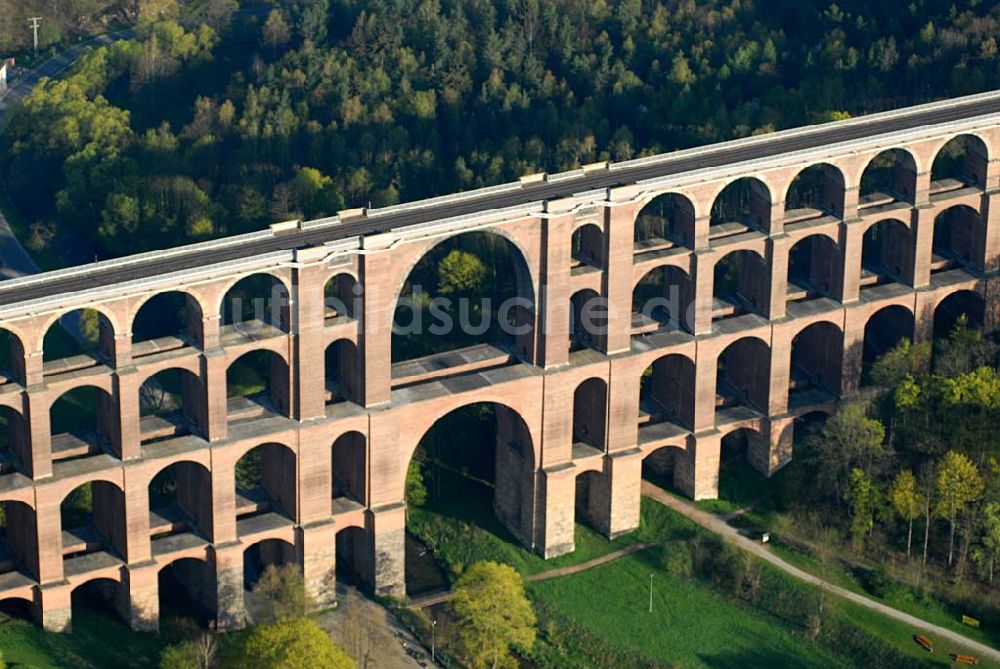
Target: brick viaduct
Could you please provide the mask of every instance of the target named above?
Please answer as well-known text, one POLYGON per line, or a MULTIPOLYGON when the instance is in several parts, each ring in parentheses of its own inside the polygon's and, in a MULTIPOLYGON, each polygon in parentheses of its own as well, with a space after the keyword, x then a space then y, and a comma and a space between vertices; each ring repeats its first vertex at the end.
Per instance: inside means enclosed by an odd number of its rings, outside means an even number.
MULTIPOLYGON (((876 122, 899 111, 820 127, 862 136, 769 155, 776 142, 819 129, 791 131, 621 164, 595 164, 565 175, 538 175, 494 189, 375 211, 348 211, 328 220, 279 224, 261 233, 8 281, 0 286, 0 325, 9 336, 10 364, 0 389, 6 434, 0 490, 5 522, 0 555, 0 601, 20 600, 46 629, 69 630, 73 590, 100 582, 133 628, 158 628, 160 572, 170 566, 225 629, 243 624, 244 553, 298 564, 319 603, 332 602, 338 560, 379 595, 404 595, 404 476, 417 443, 437 420, 459 407, 487 401, 498 407, 496 513, 525 545, 547 557, 573 551, 577 497, 584 494, 586 520, 609 537, 628 532, 638 525, 643 459, 672 470, 675 485, 696 500, 716 496, 723 441, 737 430, 749 431, 748 458, 766 476, 790 460, 795 419, 815 411, 829 412, 835 399, 858 388, 863 361, 904 337, 924 341, 961 311, 986 328, 995 326, 1000 248, 1000 111, 944 121, 916 121, 892 132, 877 131, 876 122), (486 345, 394 364, 388 322, 412 266, 440 241, 472 230, 498 235, 516 250, 532 330, 511 349, 486 345), (250 275, 268 277, 289 296, 280 316, 253 329, 233 323, 224 313, 233 286, 250 275), (760 151, 768 155, 577 192, 574 182, 723 151, 760 151), (82 308, 99 311, 100 345, 89 354, 61 358, 45 336, 59 319, 82 308), (132 330, 144 306, 168 292, 183 297, 185 315, 175 334, 142 340, 132 330), (90 386, 95 424, 91 431, 59 434, 51 412, 57 399, 90 386), (169 370, 181 378, 180 409, 141 417, 139 394, 148 380, 169 370), (568 195, 450 216, 451 204, 541 188, 564 182, 568 195), (266 396, 234 396, 228 371, 248 354, 270 360, 266 396), (590 337, 571 325, 572 310, 594 294, 607 299, 607 333, 590 337), (430 207, 442 216, 365 234, 341 235, 352 224, 430 207), (68 495, 89 482, 94 509, 79 527, 62 527, 61 506, 68 495), (191 267, 117 281, 97 280, 100 273, 187 258, 191 267), (260 455, 260 486, 252 490, 236 489, 236 462, 252 451, 260 455), (286 246, 215 262, 216 249, 247 248, 281 238, 286 246), (633 313, 647 297, 670 295, 665 307, 633 313), (153 479, 170 467, 177 485, 161 491, 153 479), (325 243, 295 244, 296 236, 328 233, 325 243)), ((953 103, 918 108, 930 116, 953 103)))

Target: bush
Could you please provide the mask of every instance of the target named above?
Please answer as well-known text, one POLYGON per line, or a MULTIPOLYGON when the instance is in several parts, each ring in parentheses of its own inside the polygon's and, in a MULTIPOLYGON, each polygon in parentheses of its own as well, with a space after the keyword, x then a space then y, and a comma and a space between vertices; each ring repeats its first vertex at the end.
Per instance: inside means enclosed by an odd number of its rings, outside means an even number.
POLYGON ((661 552, 661 560, 664 571, 669 575, 681 578, 690 578, 693 573, 693 565, 692 552, 685 543, 664 548, 661 552))
POLYGON ((885 599, 891 598, 905 588, 896 582, 887 574, 883 568, 879 567, 871 569, 858 566, 853 569, 853 574, 866 592, 878 598, 885 599))

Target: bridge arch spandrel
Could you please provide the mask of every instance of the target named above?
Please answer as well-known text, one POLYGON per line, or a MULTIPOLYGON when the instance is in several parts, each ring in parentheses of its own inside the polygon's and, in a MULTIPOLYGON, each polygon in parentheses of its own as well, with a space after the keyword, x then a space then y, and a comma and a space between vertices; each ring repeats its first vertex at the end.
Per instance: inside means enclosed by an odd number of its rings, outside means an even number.
POLYGON ((120 299, 106 302, 87 303, 38 316, 28 321, 28 325, 21 325, 26 328, 30 327, 32 335, 30 346, 26 351, 29 355, 42 355, 44 351, 44 341, 51 328, 62 318, 76 311, 94 310, 99 314, 111 329, 110 333, 116 339, 126 334, 125 325, 128 311, 127 300, 120 299))
POLYGON ((180 285, 176 286, 167 286, 127 299, 125 320, 128 324, 128 335, 135 337, 134 328, 136 318, 142 309, 149 304, 151 300, 159 296, 176 293, 191 300, 198 310, 197 319, 201 320, 212 313, 203 291, 196 287, 180 285))

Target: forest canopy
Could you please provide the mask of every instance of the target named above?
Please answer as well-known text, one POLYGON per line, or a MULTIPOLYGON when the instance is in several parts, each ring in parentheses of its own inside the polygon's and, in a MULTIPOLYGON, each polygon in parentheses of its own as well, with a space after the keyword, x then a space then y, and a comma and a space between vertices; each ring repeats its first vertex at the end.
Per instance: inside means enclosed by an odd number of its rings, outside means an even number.
POLYGON ((618 160, 992 88, 1000 77, 1000 7, 978 0, 897 3, 724 0, 701 1, 593 0, 295 0, 263 12, 240 11, 230 0, 148 0, 123 13, 139 22, 133 39, 91 50, 65 78, 40 85, 11 118, 3 136, 7 192, 30 226, 30 244, 54 249, 69 263, 78 248, 105 257, 256 229, 272 221, 330 214, 344 206, 378 206, 511 180, 525 173, 562 170, 601 159, 618 160))

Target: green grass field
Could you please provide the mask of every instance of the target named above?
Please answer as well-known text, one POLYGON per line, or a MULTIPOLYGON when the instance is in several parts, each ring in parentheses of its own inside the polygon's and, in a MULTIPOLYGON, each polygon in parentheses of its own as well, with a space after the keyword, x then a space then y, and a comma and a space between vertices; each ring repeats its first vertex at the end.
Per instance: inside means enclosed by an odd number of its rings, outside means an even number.
POLYGON ((165 643, 155 635, 131 631, 116 618, 99 612, 87 610, 74 612, 72 634, 56 634, 46 632, 31 622, 13 619, 0 623, 0 647, 8 667, 17 668, 58 669, 118 669, 144 669, 158 666, 159 654, 165 643))
POLYGON ((662 553, 671 547, 648 549, 576 575, 529 584, 530 593, 553 604, 562 614, 618 645, 633 649, 653 659, 693 668, 703 668, 843 667, 848 666, 843 660, 766 616, 736 605, 693 580, 674 577, 662 570, 662 553), (649 575, 653 573, 653 613, 649 611, 649 575))

